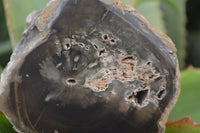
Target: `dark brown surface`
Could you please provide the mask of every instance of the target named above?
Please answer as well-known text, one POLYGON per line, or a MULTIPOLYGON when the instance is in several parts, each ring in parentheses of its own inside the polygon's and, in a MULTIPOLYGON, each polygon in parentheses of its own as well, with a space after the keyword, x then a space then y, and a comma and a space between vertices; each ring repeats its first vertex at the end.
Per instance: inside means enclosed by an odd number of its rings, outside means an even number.
POLYGON ((34 13, 32 17, 33 19, 24 33, 24 37, 16 47, 10 62, 2 75, 0 95, 0 108, 10 119, 17 130, 25 132, 54 133, 98 133, 102 132, 107 133, 149 133, 164 132, 164 125, 167 119, 169 113, 174 105, 179 94, 179 76, 178 63, 176 58, 174 45, 168 37, 162 33, 156 30, 140 15, 133 9, 124 5, 118 1, 102 0, 55 0, 50 2, 44 10, 34 13))

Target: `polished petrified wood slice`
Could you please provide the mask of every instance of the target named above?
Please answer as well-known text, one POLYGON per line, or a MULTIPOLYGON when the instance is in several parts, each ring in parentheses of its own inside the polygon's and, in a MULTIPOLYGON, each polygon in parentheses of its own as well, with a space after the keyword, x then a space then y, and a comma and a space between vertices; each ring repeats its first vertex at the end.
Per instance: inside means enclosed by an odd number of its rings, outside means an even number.
POLYGON ((168 115, 177 100, 179 93, 179 81, 180 79, 176 54, 176 50, 171 40, 165 35, 151 26, 147 20, 132 8, 124 5, 120 1, 108 0, 51 0, 43 10, 34 12, 27 17, 28 28, 24 32, 24 37, 16 47, 9 63, 2 75, 0 90, 0 108, 12 123, 17 131, 28 133, 148 133, 160 133, 164 131, 168 115))

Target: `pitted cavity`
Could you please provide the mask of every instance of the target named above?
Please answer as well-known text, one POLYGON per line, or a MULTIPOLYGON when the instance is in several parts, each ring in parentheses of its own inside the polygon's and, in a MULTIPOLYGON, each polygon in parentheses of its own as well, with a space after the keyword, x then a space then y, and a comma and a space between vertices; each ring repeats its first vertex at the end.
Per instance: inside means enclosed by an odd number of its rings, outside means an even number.
MULTIPOLYGON (((113 82, 115 80, 117 80, 123 83, 130 82, 132 82, 136 80, 141 80, 141 82, 150 83, 154 81, 160 75, 156 71, 151 65, 147 64, 138 64, 139 61, 135 55, 128 55, 122 56, 124 55, 120 53, 120 54, 115 53, 112 55, 108 52, 107 51, 108 56, 103 57, 102 61, 101 59, 101 64, 103 64, 105 66, 99 70, 95 73, 88 76, 85 83, 85 87, 88 87, 97 92, 106 90, 108 86, 107 84, 109 84, 113 82), (102 85, 102 84, 106 84, 107 85, 102 85), (97 89, 97 88, 101 88, 102 89, 97 89)), ((99 51, 100 55, 106 51, 104 48, 103 50, 99 51)))
POLYGON ((103 37, 101 37, 103 41, 104 42, 111 45, 117 44, 117 43, 119 40, 119 38, 118 38, 111 33, 108 33, 104 34, 106 33, 101 33, 102 35, 101 36, 103 37))
POLYGON ((64 50, 69 50, 71 48, 71 44, 70 39, 66 38, 65 38, 62 44, 64 50))
POLYGON ((165 87, 161 87, 157 93, 156 96, 158 100, 161 100, 165 97, 166 93, 166 88, 165 87))
MULTIPOLYGON (((118 40, 114 35, 110 34, 103 34, 99 39, 103 39, 104 44, 98 43, 98 39, 92 39, 94 40, 86 39, 88 44, 81 42, 81 37, 77 35, 72 38, 64 38, 63 41, 60 41, 63 50, 65 50, 67 62, 68 66, 71 66, 69 64, 73 62, 72 68, 73 72, 78 70, 78 64, 80 60, 81 62, 82 55, 74 55, 72 56, 66 53, 69 49, 73 49, 73 47, 79 47, 84 50, 89 52, 90 48, 93 48, 92 52, 93 51, 96 53, 94 57, 95 59, 87 64, 86 70, 90 70, 90 74, 85 75, 83 87, 91 90, 95 92, 103 92, 107 90, 113 83, 115 81, 121 82, 123 84, 137 84, 137 86, 133 92, 127 96, 124 97, 125 101, 132 102, 137 106, 142 107, 146 106, 148 104, 149 96, 151 92, 151 85, 159 76, 160 78, 160 73, 153 67, 151 59, 146 62, 141 62, 137 56, 133 54, 128 54, 124 51, 120 49, 110 50, 111 45, 107 47, 106 44, 116 44, 118 40), (142 88, 140 87, 147 86, 149 87, 138 90, 137 88, 142 88)), ((156 98, 154 99, 160 100, 164 97, 166 93, 164 89, 160 89, 156 94, 156 98)), ((66 85, 71 86, 76 85, 77 81, 73 79, 66 79, 66 85)), ((115 88, 111 88, 112 92, 116 92, 115 88)), ((58 68, 60 67, 60 64, 57 64, 58 68)), ((126 92, 126 90, 123 91, 126 92)))
POLYGON ((70 78, 66 80, 66 84, 70 86, 71 85, 75 85, 77 82, 75 79, 71 78, 70 78))
MULTIPOLYGON (((113 82, 116 81, 129 85, 130 84, 136 84, 139 88, 143 86, 149 86, 147 87, 142 88, 144 89, 137 90, 137 86, 135 89, 136 89, 130 96, 126 97, 125 96, 126 101, 131 102, 133 102, 136 106, 141 107, 148 105, 149 101, 152 100, 149 96, 152 90, 151 85, 156 79, 160 77, 160 73, 152 66, 152 61, 149 61, 142 63, 139 61, 136 55, 130 55, 125 52, 123 52, 119 50, 112 51, 112 52, 105 48, 98 51, 98 56, 100 59, 99 65, 102 67, 97 70, 93 72, 86 76, 85 80, 84 87, 88 88, 95 92, 102 92, 107 91, 108 88, 113 85, 113 82), (103 54, 106 53, 105 55, 103 54)), ((159 91, 161 92, 157 94, 158 100, 162 97, 164 96, 164 91, 159 91)), ((116 92, 113 87, 111 92, 116 92)))
POLYGON ((144 89, 139 89, 133 92, 125 98, 127 101, 133 101, 134 102, 136 106, 142 107, 146 105, 147 103, 148 102, 144 102, 148 99, 149 95, 150 89, 149 87, 145 87, 144 89))

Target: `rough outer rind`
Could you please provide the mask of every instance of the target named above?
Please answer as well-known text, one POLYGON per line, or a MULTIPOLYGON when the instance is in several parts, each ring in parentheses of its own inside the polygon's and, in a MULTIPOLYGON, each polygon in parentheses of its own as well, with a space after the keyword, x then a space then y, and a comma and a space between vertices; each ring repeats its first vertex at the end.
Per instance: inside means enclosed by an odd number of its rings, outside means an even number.
MULTIPOLYGON (((73 1, 71 0, 59 0, 57 1, 53 0, 49 2, 46 8, 40 12, 34 14, 33 19, 28 28, 26 29, 24 34, 25 36, 21 41, 16 47, 12 56, 10 62, 2 74, 0 89, 0 109, 6 114, 8 118, 14 125, 16 129, 22 132, 42 132, 37 130, 34 125, 30 120, 26 108, 18 106, 21 101, 19 101, 17 93, 18 87, 23 80, 20 74, 20 69, 24 64, 28 55, 35 51, 40 47, 46 43, 52 35, 56 33, 55 29, 53 28, 61 15, 66 5, 73 1), (11 92, 15 92, 16 104, 15 108, 9 100, 11 96, 11 92), (10 87, 12 83, 13 87, 10 87)), ((151 49, 160 51, 160 49, 167 58, 166 62, 173 64, 174 68, 172 68, 175 73, 173 82, 174 86, 173 95, 164 109, 161 116, 157 123, 158 128, 157 132, 164 132, 165 124, 167 120, 169 113, 176 102, 180 92, 180 74, 178 66, 178 62, 176 56, 176 49, 170 38, 169 38, 163 33, 151 26, 148 20, 147 20, 134 9, 125 5, 119 1, 109 0, 96 0, 95 2, 92 0, 75 0, 74 2, 77 4, 83 1, 88 3, 89 2, 96 4, 100 4, 108 10, 125 21, 125 23, 132 27, 141 36, 145 37, 153 45, 151 49)), ((118 107, 120 112, 126 112, 128 108, 127 108, 126 104, 120 104, 121 107, 118 107)), ((141 130, 133 128, 132 131, 128 131, 124 129, 125 132, 134 132, 141 130)), ((141 117, 140 112, 144 113, 141 108, 141 111, 137 112, 139 117, 141 117)), ((96 100, 89 102, 90 105, 96 102, 96 100)), ((83 108, 88 108, 84 104, 83 108)), ((55 129, 54 131, 59 131, 59 129, 55 129)), ((100 94, 94 94, 98 96, 100 94)), ((154 132, 156 131, 149 131, 150 132, 154 132)), ((112 105, 111 103, 107 105, 112 105)), ((144 130, 140 129, 144 132, 144 130)))

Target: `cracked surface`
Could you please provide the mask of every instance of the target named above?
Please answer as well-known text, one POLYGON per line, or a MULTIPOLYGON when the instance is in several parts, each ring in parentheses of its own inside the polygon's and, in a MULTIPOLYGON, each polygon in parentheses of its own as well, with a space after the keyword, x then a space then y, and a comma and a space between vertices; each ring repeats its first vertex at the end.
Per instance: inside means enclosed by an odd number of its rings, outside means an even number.
POLYGON ((113 132, 120 133, 144 133, 147 131, 150 133, 160 133, 164 132, 164 125, 167 119, 168 114, 175 103, 179 93, 179 76, 178 63, 176 58, 174 46, 170 39, 156 30, 139 14, 133 9, 124 5, 120 1, 108 0, 62 0, 58 1, 52 0, 44 10, 33 14, 28 22, 29 26, 23 39, 17 46, 11 58, 11 61, 2 75, 0 90, 0 107, 11 121, 17 130, 21 132, 44 133, 61 133, 65 132, 76 133, 98 133, 102 132, 107 133, 113 132), (53 14, 49 14, 48 10, 52 10, 53 14))

